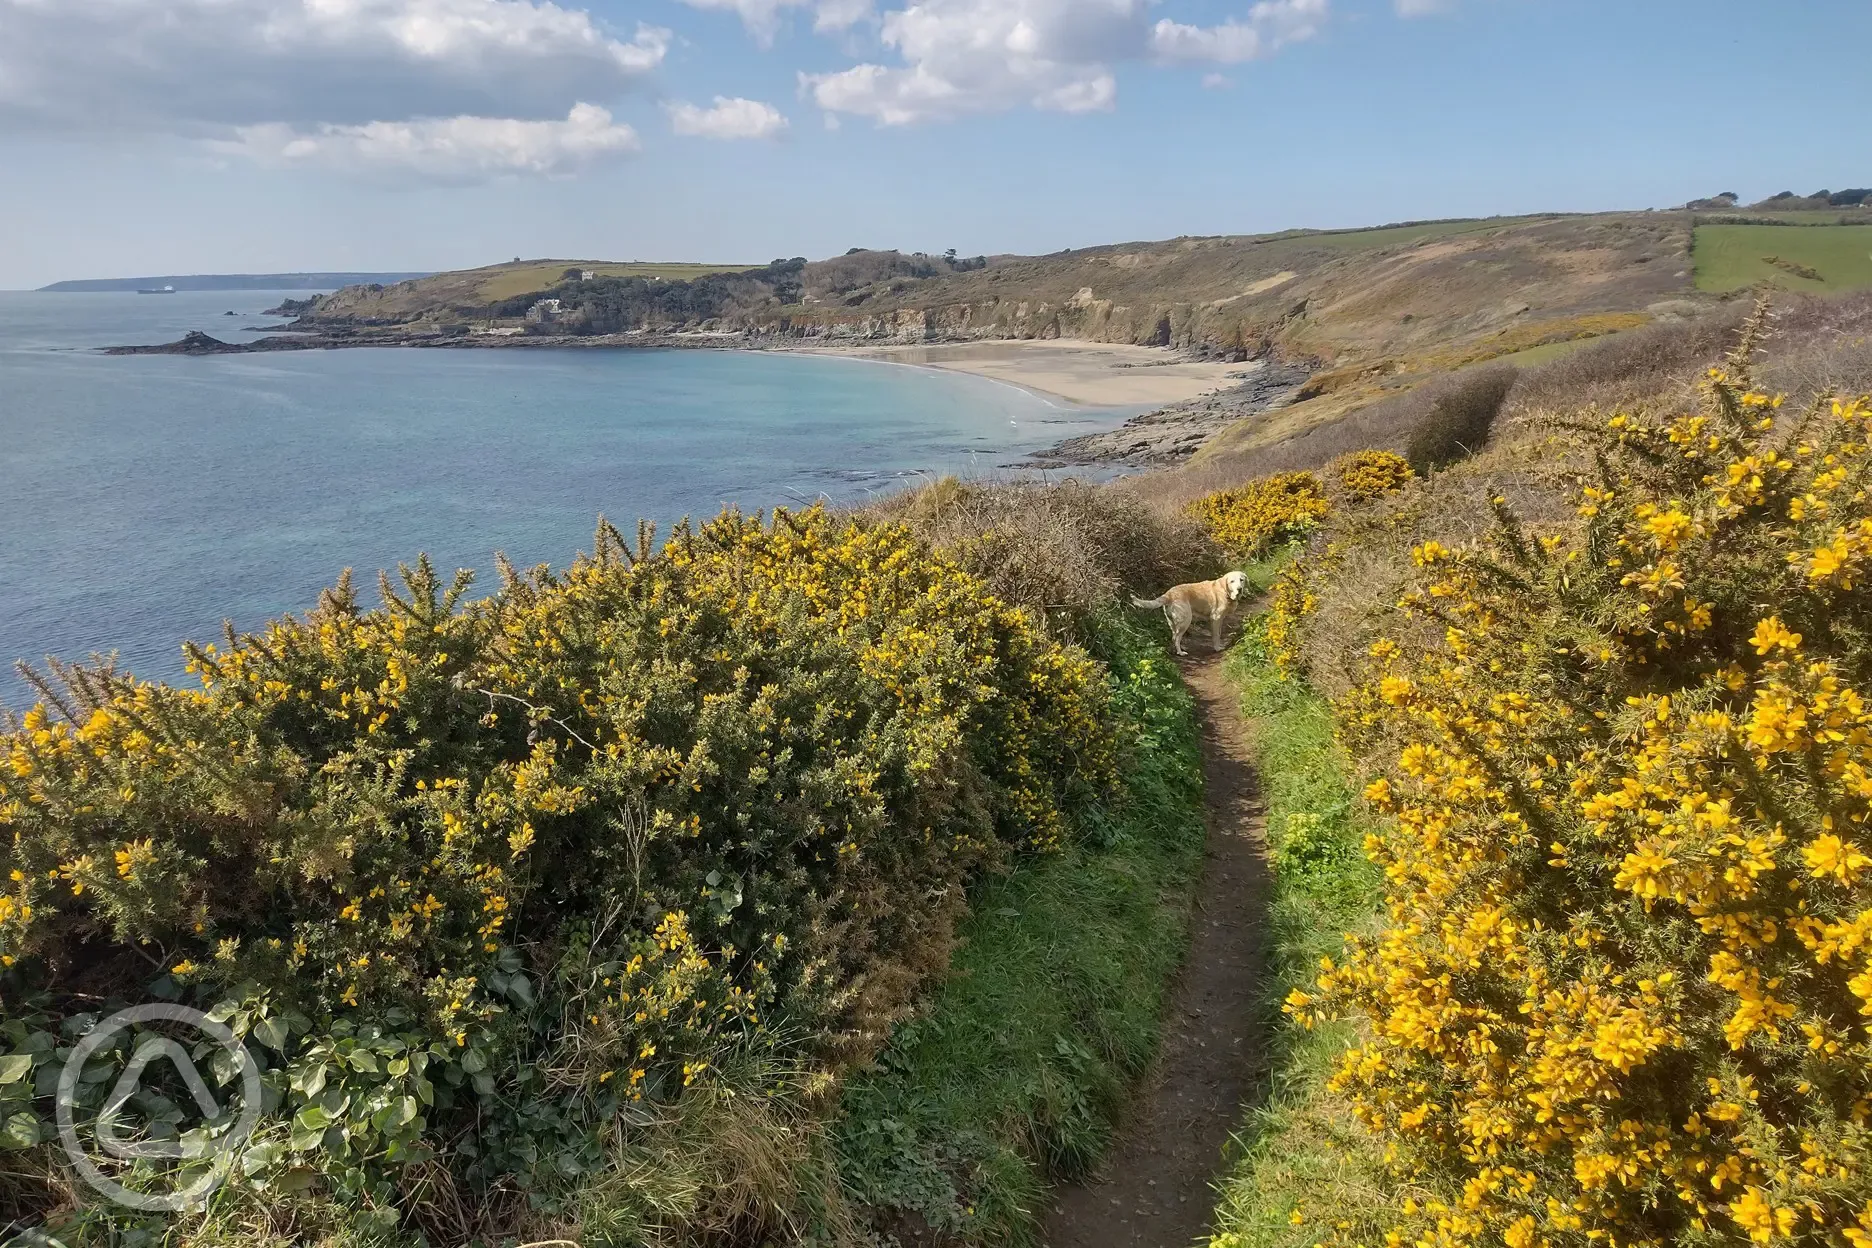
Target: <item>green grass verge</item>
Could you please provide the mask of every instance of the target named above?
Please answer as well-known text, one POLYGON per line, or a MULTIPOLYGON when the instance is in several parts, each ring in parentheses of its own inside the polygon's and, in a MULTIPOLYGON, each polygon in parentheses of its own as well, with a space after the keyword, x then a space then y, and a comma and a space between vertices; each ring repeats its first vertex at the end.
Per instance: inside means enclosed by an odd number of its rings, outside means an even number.
POLYGON ((1380 890, 1380 875, 1361 850, 1365 833, 1344 762, 1334 742, 1330 710, 1323 700, 1300 682, 1282 678, 1265 655, 1261 621, 1252 621, 1228 659, 1228 672, 1243 692, 1245 710, 1256 726, 1255 751, 1268 811, 1269 837, 1275 852, 1275 891, 1270 913, 1272 972, 1264 1003, 1269 1024, 1269 1092, 1237 1133, 1235 1163, 1222 1183, 1215 1222, 1218 1248, 1296 1247, 1317 1242, 1325 1230, 1338 1222, 1378 1243, 1396 1201, 1382 1169, 1380 1145, 1325 1086, 1338 1057, 1354 1038, 1349 1025, 1303 1030, 1279 1014, 1280 1003, 1292 988, 1311 983, 1320 958, 1341 951, 1344 932, 1372 924, 1380 890))
POLYGON ((944 1242, 1004 1246, 1034 1245, 1051 1180, 1080 1176, 1098 1160, 1132 1083, 1155 1054, 1166 987, 1187 946, 1188 905, 1204 846, 1199 751, 1192 703, 1159 641, 1134 621, 1114 619, 1101 626, 1095 648, 1115 671, 1121 706, 1136 730, 1126 802, 1075 846, 980 888, 953 974, 917 1019, 899 1029, 877 1067, 848 1084, 833 1142, 847 1195, 873 1212, 876 1225, 914 1243, 933 1230, 944 1242))
POLYGON ((1693 251, 1696 286, 1703 291, 1722 293, 1765 283, 1812 292, 1841 292, 1872 287, 1872 225, 1702 225, 1695 228, 1693 251))
POLYGON ((1540 345, 1493 358, 1490 363, 1497 366, 1506 365, 1522 368, 1537 367, 1565 357, 1595 341, 1600 341, 1605 335, 1595 338, 1583 338, 1540 345))

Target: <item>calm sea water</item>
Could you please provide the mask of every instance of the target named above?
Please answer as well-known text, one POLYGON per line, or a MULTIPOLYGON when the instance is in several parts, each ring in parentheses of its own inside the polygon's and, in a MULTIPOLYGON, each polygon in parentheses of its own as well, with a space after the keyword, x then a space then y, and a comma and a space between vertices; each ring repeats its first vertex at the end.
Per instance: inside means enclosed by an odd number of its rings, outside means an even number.
MULTIPOLYGON (((163 680, 181 676, 180 640, 215 640, 225 618, 244 628, 309 606, 346 566, 373 585, 376 571, 426 551, 441 569, 490 569, 497 550, 521 566, 568 563, 589 541, 600 512, 630 532, 636 520, 710 516, 726 502, 752 509, 828 496, 842 502, 944 471, 988 476, 1019 455, 1126 415, 1061 407, 1005 385, 951 374, 819 357, 703 351, 478 351, 362 350, 200 358, 99 356, 97 346, 172 340, 191 328, 242 341, 280 295, 245 292, 156 296, 0 294, 0 663, 116 650, 131 671, 163 680)), ((26 687, 0 671, 0 704, 22 705, 26 687)))

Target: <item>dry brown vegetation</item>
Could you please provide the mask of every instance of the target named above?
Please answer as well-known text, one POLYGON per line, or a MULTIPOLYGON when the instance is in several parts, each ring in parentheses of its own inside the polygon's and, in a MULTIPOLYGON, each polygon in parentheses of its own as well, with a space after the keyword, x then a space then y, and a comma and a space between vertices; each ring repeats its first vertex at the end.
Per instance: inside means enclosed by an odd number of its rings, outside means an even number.
MULTIPOLYGON (((1316 558, 1336 547, 1337 571, 1321 581, 1319 610, 1309 623, 1305 661, 1311 682, 1328 696, 1344 690, 1350 665, 1376 635, 1377 621, 1408 578, 1410 548, 1431 539, 1452 547, 1474 540, 1495 526, 1496 498, 1523 521, 1536 526, 1570 514, 1564 496, 1566 478, 1580 463, 1579 414, 1679 408, 1692 399, 1696 378, 1735 346, 1749 309, 1730 304, 1705 318, 1651 327, 1594 344, 1550 365, 1521 372, 1490 447, 1476 457, 1412 483, 1380 505, 1330 519, 1309 545, 1316 558)), ((1774 311, 1757 370, 1758 383, 1797 404, 1825 391, 1862 392, 1872 383, 1872 293, 1843 298, 1789 300, 1774 311)), ((1431 388, 1366 409, 1346 421, 1276 449, 1254 472, 1318 466, 1329 451, 1370 436, 1392 444, 1430 409, 1431 388)), ((1191 490, 1213 482, 1225 466, 1211 462, 1183 470, 1191 490)))
POLYGON ((1037 610, 1056 626, 1075 632, 1091 613, 1133 592, 1157 593, 1166 586, 1218 573, 1223 557, 1201 524, 1182 511, 1152 506, 1136 492, 1069 481, 1053 485, 1036 482, 964 482, 948 476, 926 487, 894 496, 869 508, 871 514, 907 523, 919 536, 949 551, 1005 600, 1037 610))
MULTIPOLYGON (((887 251, 866 251, 795 267, 744 272, 717 283, 658 328, 736 330, 773 337, 916 341, 1058 338, 1168 346, 1239 358, 1270 354, 1331 369, 1348 366, 1355 391, 1381 378, 1433 372, 1530 347, 1611 332, 1649 316, 1654 305, 1694 296, 1689 259, 1694 218, 1688 213, 1626 213, 1431 222, 1358 230, 1196 238, 1097 247, 1038 257, 1005 256, 966 261, 887 251)), ((320 314, 347 323, 455 321, 488 312, 495 280, 506 299, 531 277, 543 292, 565 267, 555 262, 443 275, 377 292, 355 287, 326 299, 320 314)))
MULTIPOLYGON (((1559 418, 1582 410, 1669 406, 1688 397, 1688 381, 1732 347, 1749 309, 1731 302, 1702 316, 1663 322, 1596 341, 1558 361, 1518 372, 1486 365, 1447 374, 1267 446, 1109 483, 963 482, 951 477, 872 505, 870 513, 907 523, 928 541, 955 551, 1006 600, 1043 611, 1055 626, 1072 632, 1089 613, 1127 592, 1149 591, 1219 571, 1223 555, 1188 509, 1205 496, 1280 472, 1323 470, 1347 453, 1370 449, 1404 450, 1413 432, 1453 398, 1512 379, 1493 438, 1477 456, 1409 484, 1377 505, 1336 512, 1314 541, 1315 550, 1347 538, 1346 524, 1392 531, 1391 541, 1360 540, 1360 564, 1338 574, 1312 643, 1322 689, 1333 690, 1340 653, 1357 644, 1367 610, 1387 600, 1402 577, 1401 558, 1411 544, 1433 537, 1451 545, 1478 535, 1494 524, 1490 498, 1501 497, 1522 517, 1537 522, 1557 515, 1560 479, 1575 441, 1559 418)), ((1764 384, 1801 398, 1830 387, 1857 392, 1872 387, 1872 293, 1849 297, 1792 299, 1777 309, 1758 371, 1764 384)))

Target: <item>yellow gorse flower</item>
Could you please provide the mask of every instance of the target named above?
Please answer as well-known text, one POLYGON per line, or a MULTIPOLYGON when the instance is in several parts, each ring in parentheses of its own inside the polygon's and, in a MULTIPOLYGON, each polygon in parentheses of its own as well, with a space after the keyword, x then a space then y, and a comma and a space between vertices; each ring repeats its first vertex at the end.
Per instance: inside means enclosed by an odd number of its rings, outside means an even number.
MULTIPOLYGON (((1535 536, 1508 527, 1499 538, 1456 552, 1426 541, 1413 551, 1416 578, 1337 713, 1343 740, 1375 773, 1364 792, 1381 824, 1368 849, 1387 880, 1384 930, 1356 939, 1284 1008, 1302 1024, 1356 1015, 1367 1034, 1341 1061, 1332 1084, 1381 1135, 1401 1181, 1433 1198, 1405 1203, 1387 1243, 1399 1245, 1775 1243, 1872 1247, 1872 703, 1872 611, 1854 580, 1872 530, 1872 402, 1829 401, 1800 421, 1798 446, 1779 430, 1779 402, 1751 388, 1741 356, 1707 379, 1702 409, 1661 422, 1623 414, 1605 430, 1603 477, 1584 483, 1573 519, 1535 536)), ((1319 586, 1344 561, 1329 550, 1278 583, 1268 632, 1276 657, 1295 667, 1319 586)))
POLYGON ((500 592, 475 602, 423 562, 383 585, 384 609, 363 610, 347 577, 309 615, 188 652, 200 688, 181 689, 90 671, 73 705, 96 706, 77 726, 40 705, 0 739, 0 843, 11 882, 0 888, 0 963, 33 987, 70 931, 126 950, 168 949, 173 973, 206 991, 278 985, 323 1028, 399 1015, 460 1051, 537 1034, 579 1059, 553 1079, 639 1099, 670 1098, 717 1077, 728 1048, 805 1044, 826 1067, 877 1046, 946 950, 972 876, 1011 855, 1054 851, 1072 837, 1074 813, 1113 791, 1120 755, 1110 673, 900 525, 834 517, 819 509, 762 519, 729 512, 658 547, 601 528, 592 554, 559 572, 504 569, 500 592), (767 1019, 781 1005, 814 1022, 811 1036, 774 1036, 767 1019), (569 961, 547 976, 515 949, 549 949, 569 961))
POLYGON ((1330 505, 1318 481, 1311 473, 1281 473, 1232 490, 1211 494, 1190 505, 1190 512, 1207 526, 1216 543, 1237 557, 1250 558, 1259 554, 1274 542, 1302 535, 1318 525, 1330 511, 1330 505))

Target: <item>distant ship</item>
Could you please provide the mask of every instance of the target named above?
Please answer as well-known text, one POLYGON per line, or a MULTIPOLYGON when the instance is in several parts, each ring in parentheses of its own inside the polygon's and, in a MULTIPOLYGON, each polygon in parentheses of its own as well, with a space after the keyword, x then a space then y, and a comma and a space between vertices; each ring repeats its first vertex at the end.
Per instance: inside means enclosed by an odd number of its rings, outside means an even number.
POLYGON ((172 284, 161 288, 141 288, 137 289, 136 293, 142 295, 149 295, 172 294, 177 293, 175 288, 172 284))

